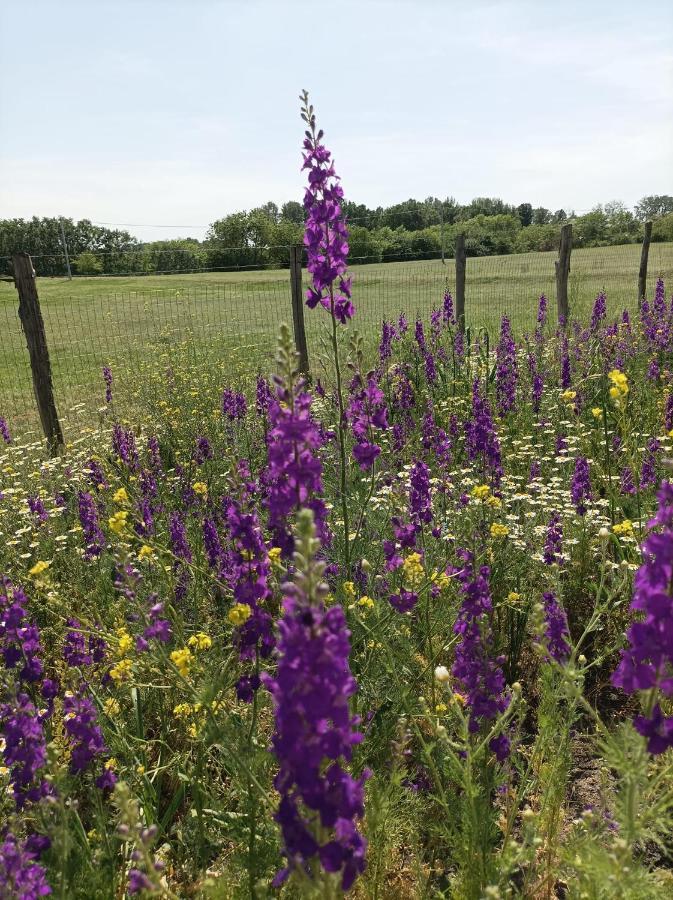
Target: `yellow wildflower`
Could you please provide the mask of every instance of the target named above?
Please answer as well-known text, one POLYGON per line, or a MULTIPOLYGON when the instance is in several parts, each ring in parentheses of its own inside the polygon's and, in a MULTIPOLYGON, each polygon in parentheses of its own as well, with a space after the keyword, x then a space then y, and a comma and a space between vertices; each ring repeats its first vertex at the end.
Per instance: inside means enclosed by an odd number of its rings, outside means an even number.
POLYGON ((272 547, 268 552, 268 556, 270 564, 275 567, 279 567, 281 564, 281 555, 282 551, 280 547, 272 547))
POLYGON ((120 510, 108 519, 108 524, 111 530, 120 536, 124 531, 127 524, 128 512, 124 510, 120 510))
POLYGON ((602 417, 603 412, 601 408, 599 407, 594 407, 591 411, 593 417, 598 420, 602 417))
POLYGON ((450 583, 450 579, 448 575, 444 572, 440 572, 436 570, 432 574, 430 580, 442 590, 446 589, 450 583))
POLYGON ((109 698, 105 700, 103 705, 104 711, 110 718, 117 716, 121 712, 121 707, 117 699, 113 698, 109 698))
POLYGON ((188 641, 188 646, 193 649, 203 651, 211 649, 212 645, 212 638, 203 632, 199 632, 196 634, 191 636, 188 641))
POLYGON ((629 392, 628 378, 624 373, 617 369, 613 369, 608 373, 608 377, 613 384, 609 391, 611 397, 616 406, 621 406, 629 392))
POLYGON ((425 574, 423 568, 421 555, 417 552, 408 555, 403 563, 402 568, 405 580, 409 585, 417 587, 422 583, 425 574))
POLYGON ((240 603, 236 603, 230 610, 228 614, 228 619, 231 624, 235 626, 240 626, 244 624, 251 615, 251 609, 248 604, 240 603))
POLYGON ((521 599, 521 595, 518 593, 514 591, 510 591, 507 597, 508 602, 513 603, 515 603, 521 599))
POLYGON ((153 550, 150 546, 146 545, 142 545, 138 553, 138 558, 142 560, 143 559, 149 558, 153 555, 153 550))
POLYGON ((490 528, 490 533, 492 537, 506 537, 509 533, 509 528, 506 526, 499 523, 493 523, 490 528))
POLYGON ((502 503, 499 497, 493 496, 489 496, 485 501, 487 506, 494 508, 501 508, 502 503))
POLYGON ((122 682, 127 680, 131 674, 132 664, 131 659, 125 658, 120 660, 117 664, 110 669, 110 676, 113 681, 118 682, 122 682))
POLYGON ((561 394, 561 398, 564 402, 572 404, 577 397, 576 391, 570 390, 566 390, 561 394))
POLYGON ((358 605, 362 607, 373 608, 375 604, 371 597, 366 596, 362 596, 358 601, 358 605))
POLYGON ((622 523, 618 523, 612 526, 613 533, 617 535, 629 535, 633 533, 633 524, 631 520, 625 519, 622 523))
POLYGON ((343 590, 346 596, 351 599, 354 599, 355 595, 355 586, 353 582, 348 581, 343 584, 343 590))
POLYGON ((184 718, 188 718, 192 712, 192 708, 189 703, 182 703, 177 705, 173 709, 173 714, 177 719, 184 718))
POLYGON ((435 712, 439 715, 441 715, 447 712, 448 707, 443 703, 438 703, 435 707, 435 712))
POLYGON ((131 636, 125 629, 121 628, 117 632, 118 637, 117 654, 121 657, 127 656, 133 645, 133 641, 131 636))
POLYGON ((193 659, 191 652, 187 646, 179 650, 171 651, 170 658, 178 670, 181 676, 186 678, 189 674, 190 665, 193 659))
POLYGON ((203 497, 207 495, 208 489, 207 484, 200 481, 196 481, 192 486, 193 491, 198 495, 203 497))
POLYGON ((475 498, 479 500, 486 500, 490 493, 491 488, 487 485, 479 485, 472 488, 471 495, 475 498))
POLYGON ((39 560, 29 571, 29 575, 34 576, 38 576, 48 569, 51 563, 45 561, 39 560))
POLYGON ((113 496, 113 502, 120 505, 128 502, 128 495, 126 489, 122 487, 117 490, 113 496))

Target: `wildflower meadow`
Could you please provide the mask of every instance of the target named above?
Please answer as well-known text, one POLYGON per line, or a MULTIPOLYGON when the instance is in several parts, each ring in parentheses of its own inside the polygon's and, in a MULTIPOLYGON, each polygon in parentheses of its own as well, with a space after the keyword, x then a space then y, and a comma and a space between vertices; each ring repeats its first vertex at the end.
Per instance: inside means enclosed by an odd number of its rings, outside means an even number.
POLYGON ((162 372, 130 421, 116 407, 116 368, 106 365, 100 376, 101 425, 73 436, 59 457, 21 439, 8 415, 0 425, 0 898, 337 898, 629 898, 673 897, 673 482, 668 481, 673 444, 673 305, 662 280, 631 316, 600 292, 589 319, 558 322, 544 293, 526 331, 516 332, 505 316, 497 333, 473 332, 457 319, 449 286, 426 321, 402 307, 394 320, 381 322, 376 344, 358 329, 358 300, 348 275, 348 224, 342 212, 343 192, 307 94, 303 94, 306 247, 310 280, 306 316, 322 317, 327 327, 319 375, 301 375, 289 326, 280 323, 276 353, 248 393, 221 368, 162 372))

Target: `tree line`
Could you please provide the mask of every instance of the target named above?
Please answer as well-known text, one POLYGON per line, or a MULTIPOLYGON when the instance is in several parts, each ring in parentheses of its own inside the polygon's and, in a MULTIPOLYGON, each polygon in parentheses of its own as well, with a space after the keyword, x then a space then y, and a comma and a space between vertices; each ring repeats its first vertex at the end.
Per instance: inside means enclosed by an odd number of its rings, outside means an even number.
MULTIPOLYGON (((563 209, 553 211, 524 202, 515 207, 497 198, 477 198, 462 206, 452 198, 413 200, 375 209, 348 201, 344 204, 350 231, 350 259, 352 263, 429 259, 453 255, 456 235, 463 232, 468 256, 484 256, 557 249, 561 224, 572 221, 574 247, 595 247, 639 242, 642 238, 644 220, 653 219, 652 241, 673 241, 673 196, 654 195, 642 198, 633 211, 616 201, 597 206, 583 216, 563 209)), ((293 200, 280 207, 271 202, 251 210, 232 213, 212 223, 203 241, 187 238, 142 242, 126 231, 97 226, 88 220, 45 218, 0 220, 0 265, 5 276, 11 275, 11 254, 24 249, 31 253, 38 276, 64 276, 66 269, 61 237, 62 224, 73 272, 78 275, 123 274, 152 274, 209 269, 280 268, 289 265, 289 247, 303 240, 304 206, 293 200)))

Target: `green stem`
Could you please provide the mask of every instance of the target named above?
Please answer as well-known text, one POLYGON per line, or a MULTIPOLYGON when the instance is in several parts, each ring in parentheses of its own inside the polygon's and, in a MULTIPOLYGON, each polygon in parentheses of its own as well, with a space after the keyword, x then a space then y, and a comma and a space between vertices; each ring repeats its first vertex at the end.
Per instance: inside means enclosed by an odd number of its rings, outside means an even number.
POLYGON ((346 426, 345 409, 342 390, 342 381, 338 350, 337 331, 333 287, 330 285, 330 307, 332 323, 331 341, 333 351, 339 414, 338 434, 339 438, 340 482, 341 505, 344 529, 344 551, 347 579, 350 580, 351 568, 349 530, 349 520, 346 490, 346 426))

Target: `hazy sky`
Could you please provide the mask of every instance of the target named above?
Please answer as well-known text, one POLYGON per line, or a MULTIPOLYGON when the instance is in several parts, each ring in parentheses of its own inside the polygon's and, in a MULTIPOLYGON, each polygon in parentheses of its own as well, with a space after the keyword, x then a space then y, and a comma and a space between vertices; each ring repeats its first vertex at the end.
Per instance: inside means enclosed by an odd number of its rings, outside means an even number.
POLYGON ((478 195, 497 195, 510 202, 587 210, 598 202, 620 198, 630 206, 647 193, 673 193, 673 4, 670 0, 493 2, 440 0, 328 2, 169 0, 146 1, 0 0, 0 217, 58 215, 122 224, 142 239, 203 234, 207 223, 229 212, 271 200, 301 199, 299 90, 309 89, 348 198, 375 206, 414 197, 453 195, 462 203, 478 195))

